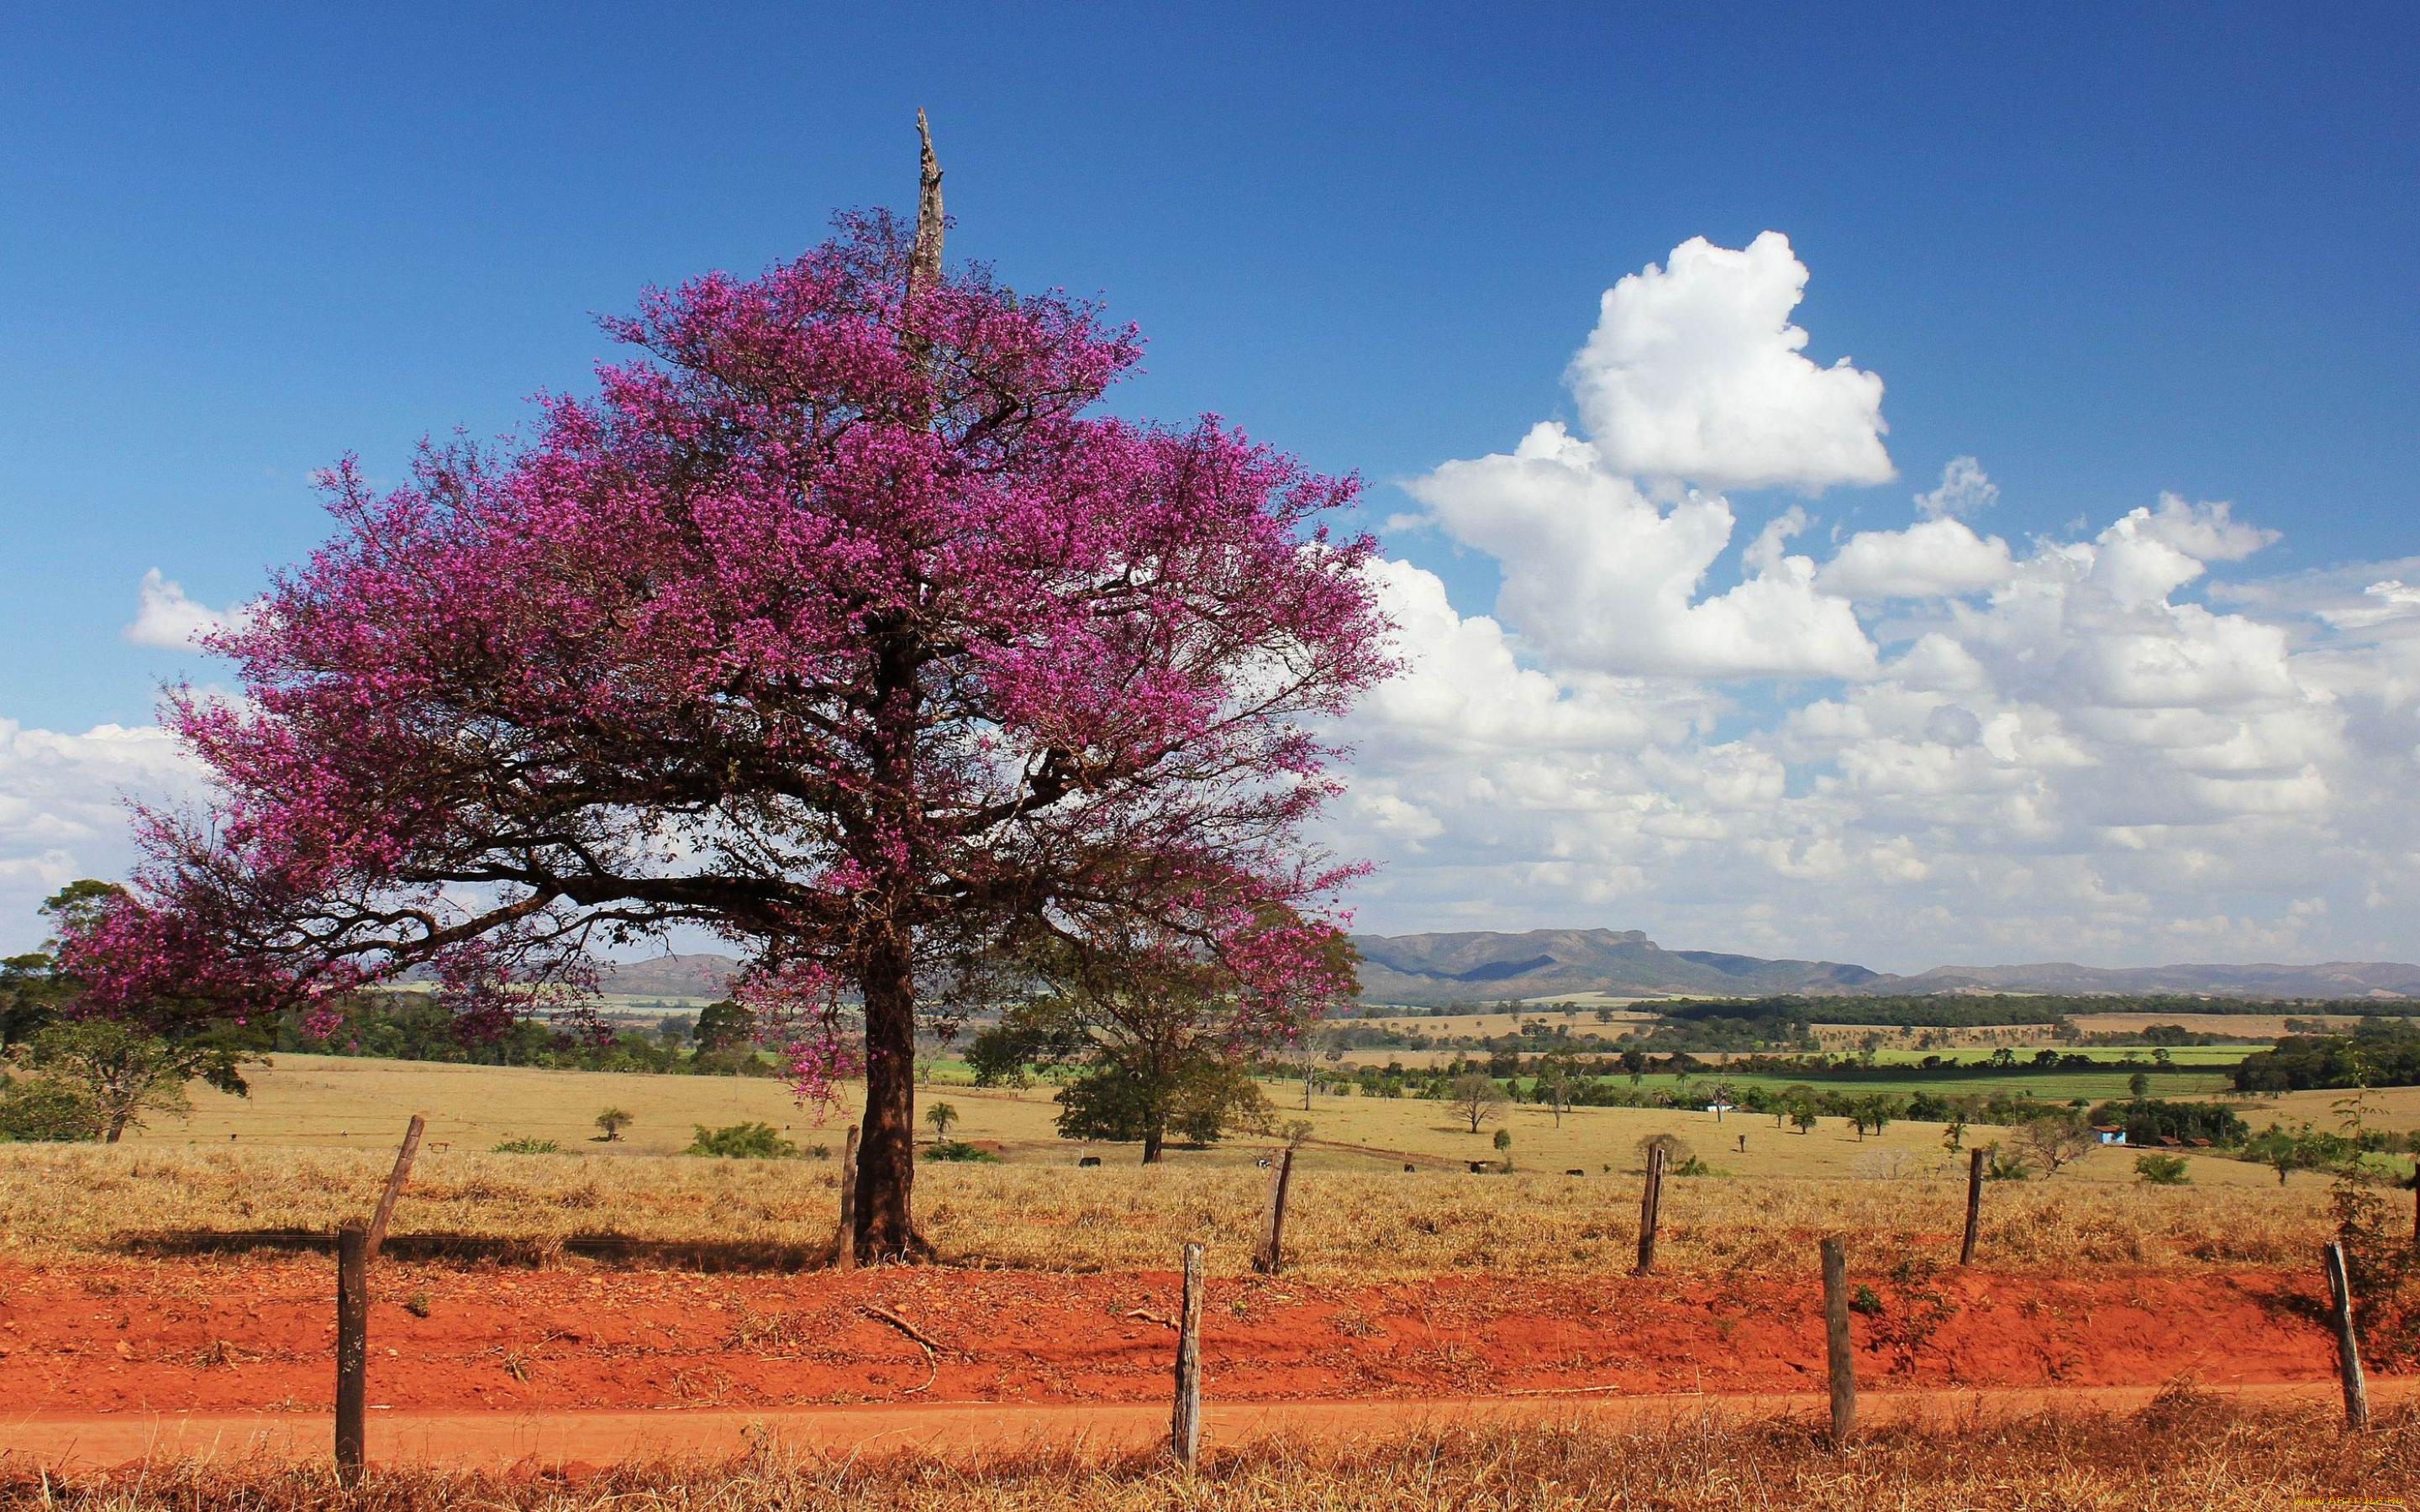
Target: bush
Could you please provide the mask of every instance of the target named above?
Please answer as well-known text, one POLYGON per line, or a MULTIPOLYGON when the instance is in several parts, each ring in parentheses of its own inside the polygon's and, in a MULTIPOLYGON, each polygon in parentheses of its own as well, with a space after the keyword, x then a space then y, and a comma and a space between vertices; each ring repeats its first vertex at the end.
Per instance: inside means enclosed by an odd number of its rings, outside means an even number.
POLYGON ((2137 1158, 2134 1165, 2139 1180, 2148 1184, 2169 1186, 2190 1184, 2187 1161, 2183 1157, 2162 1154, 2147 1154, 2137 1158))
POLYGON ((39 1076, 10 1081, 0 1088, 0 1140, 26 1142, 66 1142, 97 1140, 99 1136, 99 1118, 90 1101, 72 1087, 50 1077, 39 1076))
POLYGON ((1642 1170, 1648 1165, 1652 1149, 1663 1149, 1667 1170, 1680 1175, 1679 1167, 1686 1166, 1697 1158, 1694 1150, 1687 1141, 1676 1134, 1659 1133, 1639 1138, 1635 1146, 1642 1170))
POLYGON ((2005 1150, 1996 1143, 1987 1147, 1986 1179, 1993 1180, 2026 1180, 2031 1173, 2031 1167, 2023 1156, 2013 1151, 2005 1150))
POLYGON ((779 1159, 797 1156, 798 1148, 767 1123, 752 1121, 713 1129, 701 1125, 693 1126, 694 1139, 684 1153, 716 1158, 779 1159))
POLYGON ((560 1146, 555 1140, 529 1137, 507 1139, 494 1146, 491 1152, 512 1154, 550 1154, 560 1153, 560 1146))
POLYGON ((929 1161, 960 1163, 1001 1164, 1000 1157, 967 1142, 959 1141, 939 1141, 923 1148, 920 1150, 921 1158, 929 1161))

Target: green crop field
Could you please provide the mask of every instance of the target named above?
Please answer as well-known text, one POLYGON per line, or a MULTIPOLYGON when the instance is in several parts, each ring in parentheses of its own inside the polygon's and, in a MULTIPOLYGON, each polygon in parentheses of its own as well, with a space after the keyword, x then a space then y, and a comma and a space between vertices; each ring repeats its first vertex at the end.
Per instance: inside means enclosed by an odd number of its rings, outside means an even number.
MULTIPOLYGON (((2083 1098, 2098 1102, 2129 1098, 2131 1072, 2122 1071, 1941 1074, 1884 1078, 1809 1074, 1776 1075, 1734 1073, 1713 1070, 1688 1077, 1652 1072, 1640 1080, 1641 1088, 1678 1087, 1683 1083, 1703 1093, 1721 1081, 1741 1091, 1753 1085, 1773 1090, 1798 1084, 1830 1091, 1869 1092, 1902 1097, 1920 1091, 1939 1096, 2030 1096, 2035 1101, 2050 1104, 2083 1098)), ((2152 1072, 2149 1096, 2172 1100, 2194 1098, 2226 1091, 2232 1078, 2223 1071, 2152 1072)))

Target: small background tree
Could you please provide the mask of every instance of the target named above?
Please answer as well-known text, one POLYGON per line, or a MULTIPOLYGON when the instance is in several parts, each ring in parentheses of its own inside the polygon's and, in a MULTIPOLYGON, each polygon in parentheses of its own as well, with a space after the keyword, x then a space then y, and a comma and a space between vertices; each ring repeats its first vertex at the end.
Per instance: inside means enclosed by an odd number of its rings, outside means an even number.
POLYGON ((51 1026, 33 1036, 24 1061, 38 1075, 71 1089, 91 1113, 96 1137, 116 1144, 129 1128, 144 1128, 151 1116, 188 1118, 192 1110, 185 1084, 201 1071, 207 1053, 179 1050, 165 1041, 109 1021, 72 1021, 51 1026))
POLYGON ((600 1134, 601 1139, 607 1142, 619 1141, 623 1130, 634 1121, 633 1115, 618 1107, 610 1107, 598 1114, 594 1121, 600 1134))
POLYGON ((1653 1150, 1663 1149, 1667 1172, 1679 1172, 1682 1167, 1691 1165, 1696 1159, 1692 1146, 1679 1134, 1667 1132, 1641 1136, 1634 1146, 1642 1171, 1648 1166, 1653 1150))
POLYGON ((2014 1141, 2024 1157, 2040 1165, 2047 1174, 2053 1174, 2097 1146, 2097 1135, 2082 1116, 2071 1111, 2044 1112, 2019 1124, 2013 1133, 2014 1141))
POLYGON ((933 1128, 937 1143, 946 1142, 949 1129, 959 1119, 958 1111, 949 1102, 936 1101, 927 1110, 926 1120, 933 1128))
POLYGON ((1284 909, 1263 908, 1247 933, 1288 937, 1316 964, 1295 979, 1301 1001, 1274 1012, 1256 989, 1180 929, 1102 931, 1085 936, 1058 931, 1028 939, 1017 960, 1039 992, 1009 1007, 997 1025, 977 1035, 969 1057, 982 1084, 1022 1078, 1029 1064, 1073 1068, 1078 1075, 1057 1094, 1063 1137, 1140 1143, 1142 1164, 1159 1164, 1170 1135, 1197 1144, 1267 1128, 1274 1112, 1248 1068, 1254 1057, 1283 1041, 1282 1025, 1304 1021, 1355 991, 1354 957, 1341 932, 1309 923, 1284 909))
POLYGON ((1510 1102, 1499 1084, 1482 1072, 1468 1071, 1456 1077, 1450 1087, 1450 1100, 1457 1114, 1466 1121, 1469 1133, 1477 1134, 1484 1122, 1501 1116, 1510 1102))

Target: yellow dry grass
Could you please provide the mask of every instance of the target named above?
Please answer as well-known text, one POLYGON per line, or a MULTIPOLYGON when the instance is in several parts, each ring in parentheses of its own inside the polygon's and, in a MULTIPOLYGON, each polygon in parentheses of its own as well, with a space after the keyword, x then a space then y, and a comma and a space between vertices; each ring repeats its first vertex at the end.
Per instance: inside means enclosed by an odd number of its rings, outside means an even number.
MULTIPOLYGON (((128 1229, 327 1227, 367 1211, 411 1112, 429 1116, 427 1143, 396 1218, 397 1229, 535 1239, 593 1232, 676 1241, 827 1242, 837 1199, 837 1160, 729 1162, 677 1155, 695 1123, 786 1122, 799 1144, 840 1146, 838 1120, 817 1127, 770 1081, 589 1073, 293 1057, 258 1074, 249 1102, 199 1093, 190 1124, 168 1123, 117 1147, 0 1146, 0 1246, 23 1256, 98 1255, 128 1229), (638 1115, 628 1139, 610 1146, 586 1139, 595 1112, 610 1103, 638 1115), (557 1138, 563 1155, 489 1154, 504 1137, 557 1138)), ((1838 1230, 1889 1254, 1941 1255, 1961 1227, 1964 1161, 1943 1148, 1939 1125, 1901 1122, 1862 1140, 1839 1119, 1802 1135, 1761 1116, 1633 1109, 1512 1110, 1513 1175, 1468 1173, 1465 1162, 1495 1159, 1492 1131, 1475 1136, 1438 1102, 1322 1096, 1314 1099, 1289 1224, 1290 1250, 1304 1270, 1343 1277, 1599 1269, 1625 1265, 1636 1238, 1637 1141, 1648 1134, 1679 1134, 1718 1175, 1673 1179, 1664 1205, 1663 1264, 1686 1271, 1800 1267, 1814 1236, 1838 1230)), ((926 1090, 961 1111, 954 1135, 1004 1150, 1005 1165, 923 1165, 918 1188, 920 1222, 946 1257, 965 1263, 1078 1270, 1165 1267, 1182 1242, 1200 1239, 1236 1264, 1250 1245, 1266 1177, 1249 1164, 1267 1143, 1246 1140, 1140 1169, 1133 1147, 1076 1145, 1055 1138, 1048 1091, 926 1090), (1086 1149, 1103 1154, 1102 1168, 1074 1168, 1086 1149)), ((1982 1257, 1993 1266, 2302 1264, 2324 1229, 2324 1179, 2303 1173, 2282 1191, 2268 1169, 2205 1154, 2189 1157, 2193 1186, 2151 1189, 2135 1181, 2132 1149, 2100 1149, 2045 1180, 1991 1184, 1982 1257)), ((2420 1089, 2397 1089, 2380 1121, 2420 1121, 2420 1089)), ((1279 1083, 1282 1114, 1306 1117, 1279 1083)))
POLYGON ((327 1470, 212 1464, 150 1465, 61 1483, 23 1468, 0 1468, 0 1502, 85 1512, 154 1512, 234 1505, 269 1512, 326 1508, 501 1512, 727 1512, 775 1506, 807 1512, 877 1506, 899 1512, 1024 1512, 1079 1507, 1105 1512, 1395 1512, 1444 1508, 1548 1512, 1638 1504, 1683 1512, 1787 1509, 1796 1512, 1961 1512, 1978 1507, 2055 1508, 2082 1512, 2167 1506, 2241 1512, 2291 1505, 2406 1505, 2420 1460, 2420 1413, 2398 1410, 2366 1435, 2345 1435, 2321 1410, 2261 1412, 2175 1392, 2141 1413, 2047 1415, 1961 1427, 1885 1428, 1834 1452, 1802 1424, 1726 1422, 1712 1414, 1628 1428, 1576 1419, 1533 1425, 1417 1428, 1372 1441, 1275 1440, 1211 1453, 1199 1472, 1187 1474, 1155 1454, 1104 1457, 1063 1446, 963 1456, 799 1453, 772 1441, 738 1461, 624 1465, 570 1484, 546 1476, 373 1468, 358 1489, 340 1488, 327 1470))
POLYGON ((2081 1032, 2136 1034, 2154 1024, 2179 1025, 2196 1032, 2252 1038, 2273 1039, 2290 1032, 2287 1026, 2288 1017, 2298 1022, 2319 1021, 2332 1028, 2346 1029, 2357 1026, 2362 1020, 2352 1016, 2301 1012, 2297 1013, 2192 1014, 2147 1012, 2111 1012, 2075 1016, 2071 1021, 2081 1032))
MULTIPOLYGON (((1346 1281, 1462 1273, 1606 1273, 1628 1267, 1636 1242, 1637 1179, 1310 1169, 1297 1175, 1287 1227, 1290 1267, 1308 1276, 1346 1281)), ((506 1156, 448 1150, 425 1155, 396 1216, 396 1230, 536 1239, 598 1232, 673 1241, 829 1242, 837 1206, 837 1162, 506 1156)), ((127 1230, 295 1227, 324 1230, 367 1211, 386 1173, 387 1156, 362 1150, 0 1146, 0 1255, 35 1261, 105 1257, 127 1230)), ((1214 1266, 1242 1267, 1254 1239, 1266 1177, 1248 1166, 923 1165, 917 1180, 919 1223, 948 1262, 1061 1271, 1168 1269, 1184 1242, 1207 1243, 1214 1266)), ((2320 1181, 2154 1189, 2061 1177, 1988 1186, 1980 1260, 1998 1269, 2060 1271, 2086 1263, 2154 1267, 2304 1264, 2327 1225, 2320 1181)), ((1681 1272, 1800 1271, 1820 1234, 1845 1232, 1875 1261, 1953 1255, 1962 1212, 1963 1182, 1932 1175, 1897 1178, 1671 1178, 1665 1196, 1658 1265, 1681 1272)))
MULTIPOLYGON (((690 1143, 694 1126, 764 1120, 802 1147, 838 1148, 861 1090, 845 1085, 838 1103, 820 1124, 776 1081, 750 1078, 662 1076, 291 1056, 255 1072, 249 1100, 197 1089, 192 1119, 163 1121, 129 1138, 138 1149, 249 1149, 261 1147, 391 1150, 412 1113, 427 1116, 433 1154, 482 1152, 509 1138, 552 1139, 566 1149, 612 1158, 675 1153, 690 1143), (637 1119, 619 1143, 597 1142, 594 1117, 609 1105, 626 1109, 637 1119)), ((1864 1179, 1948 1173, 1962 1163, 1943 1148, 1941 1124, 1896 1121, 1878 1137, 1857 1138, 1846 1119, 1827 1119, 1810 1134, 1777 1126, 1769 1115, 1577 1107, 1558 1121, 1544 1108, 1518 1106, 1474 1135, 1443 1102, 1321 1094, 1304 1110, 1298 1083, 1279 1082, 1267 1088, 1282 1118, 1309 1119, 1314 1138, 1304 1158, 1310 1168, 1399 1172, 1405 1161, 1439 1168, 1496 1158, 1493 1133, 1509 1128, 1516 1167, 1547 1174, 1578 1167, 1592 1177, 1637 1167, 1636 1144, 1649 1134, 1678 1134, 1713 1167, 1744 1178, 1864 1179)), ((945 1100, 961 1115, 951 1135, 996 1149, 1009 1163, 1068 1165, 1089 1153, 1112 1165, 1136 1160, 1137 1148, 1059 1139, 1051 1090, 931 1087, 920 1093, 923 1106, 945 1100)), ((2098 1149, 2059 1176, 2061 1182, 2133 1182, 2133 1150, 2098 1149)), ((2194 1159, 2194 1180, 2206 1186, 2274 1184, 2264 1169, 2204 1155, 2194 1159)), ((1209 1149, 1171 1151, 1176 1165, 1247 1164, 1266 1152, 1267 1142, 1243 1139, 1209 1149)), ((2379 1092, 2381 1127, 2420 1127, 2420 1088, 2379 1092)), ((2332 1093, 2279 1099, 2280 1118, 2325 1118, 2332 1093)), ((1973 1143, 2000 1136, 1979 1125, 1968 1133, 1973 1143)))
MULTIPOLYGON (((2320 1129, 2334 1131, 2342 1127, 2344 1102, 2354 1094, 2344 1090, 2330 1089, 2245 1096, 2239 1101, 2239 1114, 2255 1131, 2273 1122, 2291 1127, 2306 1120, 2320 1129)), ((2366 1094, 2363 1122, 2368 1129, 2405 1133, 2420 1130, 2420 1088, 2374 1088, 2366 1094)))

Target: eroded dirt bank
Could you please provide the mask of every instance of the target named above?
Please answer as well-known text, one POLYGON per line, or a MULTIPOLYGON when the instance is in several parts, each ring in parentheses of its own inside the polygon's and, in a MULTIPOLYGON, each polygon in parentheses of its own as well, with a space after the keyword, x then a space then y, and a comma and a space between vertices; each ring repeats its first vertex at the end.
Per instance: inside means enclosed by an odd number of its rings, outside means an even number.
MULTIPOLYGON (((841 1275, 699 1275, 681 1273, 385 1265, 374 1276, 369 1400, 386 1412, 541 1412, 962 1403, 1152 1403, 1165 1398, 1175 1277, 909 1269, 841 1275)), ((1203 1348, 1210 1392, 1218 1402, 1427 1399, 1599 1389, 1608 1394, 1795 1393, 1822 1386, 1823 1350, 1816 1284, 1761 1277, 1548 1279, 1461 1275, 1356 1288, 1229 1276, 1212 1281, 1203 1348)), ((1852 1325, 1869 1388, 2144 1386, 2187 1378, 2213 1387, 2327 1380, 2335 1365, 2313 1284, 2267 1273, 2083 1272, 2066 1279, 1970 1273, 1852 1274, 1867 1291, 1852 1325)), ((285 1257, 0 1269, 0 1413, 326 1411, 332 1399, 333 1271, 322 1259, 285 1257)))

